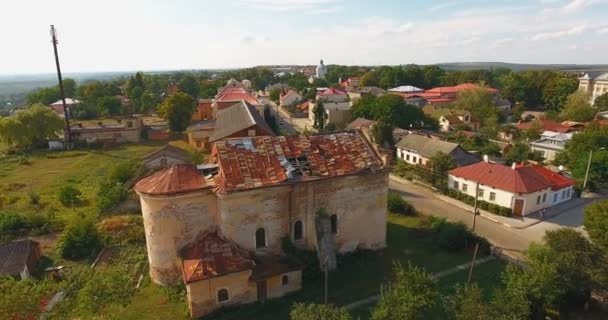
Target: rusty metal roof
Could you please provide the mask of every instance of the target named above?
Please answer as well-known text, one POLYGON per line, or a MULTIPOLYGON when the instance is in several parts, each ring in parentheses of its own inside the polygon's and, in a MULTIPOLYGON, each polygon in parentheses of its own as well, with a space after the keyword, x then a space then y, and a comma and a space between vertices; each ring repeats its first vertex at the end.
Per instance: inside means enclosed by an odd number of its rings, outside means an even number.
POLYGON ((182 265, 183 279, 187 283, 208 279, 254 268, 255 264, 250 255, 244 250, 228 240, 219 235, 216 231, 205 233, 198 241, 183 250, 182 258, 183 260, 182 265))
POLYGON ((134 189, 138 192, 150 195, 168 195, 184 193, 199 190, 205 188, 207 184, 204 177, 198 173, 194 165, 178 164, 157 172, 137 182, 134 189))
POLYGON ((275 185, 290 180, 296 180, 300 178, 320 178, 340 176, 356 173, 366 169, 382 167, 382 161, 377 155, 358 130, 348 131, 307 136, 303 135, 296 136, 262 137, 252 137, 228 139, 216 143, 213 149, 211 161, 219 164, 220 173, 216 178, 216 191, 221 193, 275 185))

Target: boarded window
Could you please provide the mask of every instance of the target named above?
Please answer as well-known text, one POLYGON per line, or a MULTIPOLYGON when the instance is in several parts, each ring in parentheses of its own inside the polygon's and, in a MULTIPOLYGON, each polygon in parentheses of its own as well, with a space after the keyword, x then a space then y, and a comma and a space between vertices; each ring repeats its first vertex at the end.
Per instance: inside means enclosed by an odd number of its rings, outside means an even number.
POLYGON ((299 221, 299 220, 294 223, 294 240, 301 240, 303 237, 303 225, 302 221, 299 221))
POLYGON ((218 290, 217 294, 217 298, 218 302, 225 302, 229 300, 229 294, 228 289, 223 288, 223 289, 218 290))
POLYGON ((256 248, 262 248, 266 247, 266 243, 265 230, 264 228, 260 228, 256 230, 255 234, 255 238, 256 248))
POLYGON ((335 214, 334 214, 330 216, 331 230, 332 233, 335 234, 336 234, 338 230, 338 226, 337 223, 338 223, 337 219, 337 215, 335 214))
POLYGON ((287 275, 283 275, 282 278, 282 280, 281 281, 283 286, 288 285, 289 281, 289 279, 287 275))

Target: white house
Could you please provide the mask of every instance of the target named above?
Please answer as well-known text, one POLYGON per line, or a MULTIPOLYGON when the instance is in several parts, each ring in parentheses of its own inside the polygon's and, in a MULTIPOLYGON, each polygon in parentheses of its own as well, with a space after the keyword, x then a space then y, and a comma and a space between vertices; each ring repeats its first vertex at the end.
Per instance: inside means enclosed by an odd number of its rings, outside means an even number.
POLYGON ((489 162, 487 158, 481 162, 448 171, 448 187, 475 197, 476 184, 479 183, 478 199, 504 207, 511 208, 515 216, 524 216, 548 207, 570 200, 573 195, 573 188, 575 181, 560 174, 539 166, 518 166, 514 164, 511 167, 489 162))
POLYGON ((596 72, 588 72, 579 78, 579 90, 583 92, 589 96, 589 101, 592 105, 595 101, 595 99, 605 93, 608 93, 608 73, 596 72))
POLYGON ((398 158, 410 164, 414 165, 418 164, 424 166, 428 165, 429 160, 439 152, 449 155, 454 159, 459 166, 467 165, 479 161, 479 159, 460 147, 458 144, 440 140, 417 134, 408 134, 401 139, 396 145, 398 158))
POLYGON ((280 101, 280 105, 283 106, 291 106, 296 104, 302 101, 303 97, 297 92, 293 90, 288 90, 288 91, 280 95, 279 99, 280 101))
MULTIPOLYGON (((325 119, 326 125, 332 123, 338 125, 343 125, 348 124, 351 120, 351 113, 352 103, 348 101, 340 102, 336 102, 326 101, 322 103, 326 114, 325 119)), ((314 123, 316 115, 315 116, 314 110, 318 102, 309 102, 308 107, 308 115, 310 123, 314 123)))
POLYGON ((324 90, 317 92, 316 96, 316 100, 320 100, 334 102, 344 102, 349 100, 349 98, 346 92, 333 88, 324 88, 324 90))
POLYGON ((573 133, 562 133, 550 131, 544 131, 541 135, 540 139, 530 143, 532 150, 541 152, 542 156, 548 161, 553 161, 558 153, 562 152, 565 148, 565 144, 572 138, 573 133))

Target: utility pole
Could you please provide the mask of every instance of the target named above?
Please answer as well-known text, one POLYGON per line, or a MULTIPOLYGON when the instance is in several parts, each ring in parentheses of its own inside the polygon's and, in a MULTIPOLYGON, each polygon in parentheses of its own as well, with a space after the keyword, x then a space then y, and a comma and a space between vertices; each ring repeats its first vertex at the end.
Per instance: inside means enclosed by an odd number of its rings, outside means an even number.
POLYGON ((478 212, 478 205, 479 187, 479 181, 477 181, 476 184, 474 207, 474 213, 473 211, 474 216, 473 221, 472 232, 476 231, 475 230, 476 224, 476 219, 478 212))
POLYGON ((58 41, 57 40, 56 31, 53 24, 51 27, 51 34, 53 47, 58 80, 59 83, 60 95, 62 101, 66 128, 65 133, 65 144, 68 149, 71 142, 71 131, 69 119, 69 115, 66 104, 61 72, 58 54, 57 45, 58 41))
POLYGON ((324 272, 325 276, 324 283, 324 304, 327 304, 328 302, 328 258, 326 257, 323 262, 324 266, 324 272))
POLYGON ((479 242, 477 242, 475 247, 474 252, 473 259, 470 268, 468 278, 466 287, 468 288, 472 278, 473 269, 475 265, 477 253, 478 251, 479 242))

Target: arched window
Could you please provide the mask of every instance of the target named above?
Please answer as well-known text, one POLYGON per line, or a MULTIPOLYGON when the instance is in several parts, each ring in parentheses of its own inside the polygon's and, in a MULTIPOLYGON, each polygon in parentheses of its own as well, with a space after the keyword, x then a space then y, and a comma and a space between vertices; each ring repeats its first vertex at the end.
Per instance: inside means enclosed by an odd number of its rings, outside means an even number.
POLYGON ((260 228, 256 230, 255 235, 255 243, 256 249, 258 248, 262 248, 266 247, 266 241, 265 232, 264 228, 260 228))
POLYGON ((330 217, 331 228, 331 232, 334 234, 336 234, 338 230, 338 225, 337 216, 336 214, 332 214, 330 217))
POLYGON ((288 285, 289 281, 289 279, 287 275, 283 275, 281 279, 282 284, 283 286, 288 285))
POLYGON ((299 220, 294 223, 293 236, 294 240, 301 240, 303 237, 303 225, 302 221, 299 220))
POLYGON ((218 303, 225 302, 229 300, 229 294, 228 289, 224 288, 221 289, 217 291, 217 299, 218 303))

